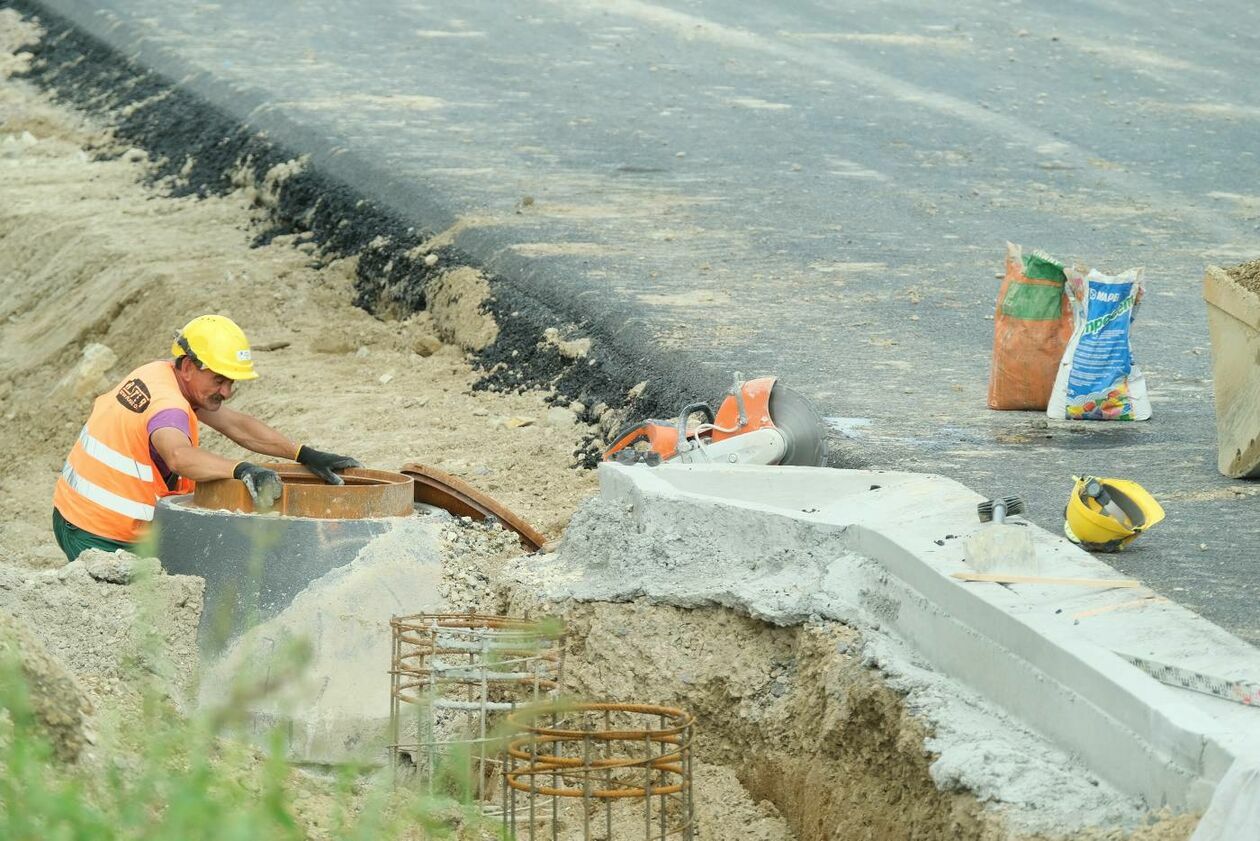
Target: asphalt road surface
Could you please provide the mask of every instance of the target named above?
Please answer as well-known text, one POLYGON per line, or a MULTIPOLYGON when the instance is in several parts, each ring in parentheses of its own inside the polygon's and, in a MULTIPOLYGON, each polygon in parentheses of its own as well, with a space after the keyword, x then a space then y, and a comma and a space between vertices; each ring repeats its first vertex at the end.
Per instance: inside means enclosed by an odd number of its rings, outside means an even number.
POLYGON ((88 29, 175 77, 201 70, 205 95, 286 141, 335 174, 356 161, 376 173, 354 185, 434 231, 451 230, 456 244, 501 278, 611 337, 630 319, 644 331, 647 358, 721 371, 777 373, 833 417, 835 452, 843 464, 941 472, 987 495, 1021 493, 1039 524, 1056 531, 1074 472, 1136 479, 1163 501, 1168 519, 1113 560, 1116 566, 1255 643, 1260 643, 1260 487, 1217 474, 1209 345, 1200 286, 1205 264, 1231 265, 1260 256, 1260 87, 1260 5, 1242 0, 1190 5, 1167 2, 805 2, 463 0, 459 3, 109 0, 44 0, 88 29), (1135 352, 1151 387, 1155 417, 1144 424, 1034 424, 1037 414, 989 412, 985 407, 994 300, 1007 239, 1104 269, 1146 266, 1147 295, 1135 324, 1135 352))

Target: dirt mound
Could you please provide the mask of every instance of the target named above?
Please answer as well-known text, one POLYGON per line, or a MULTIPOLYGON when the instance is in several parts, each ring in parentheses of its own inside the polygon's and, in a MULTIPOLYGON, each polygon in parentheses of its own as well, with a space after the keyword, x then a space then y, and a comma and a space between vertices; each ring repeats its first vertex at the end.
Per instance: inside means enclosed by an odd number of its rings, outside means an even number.
MULTIPOLYGON (((37 729, 48 741, 56 758, 64 762, 75 761, 88 740, 87 723, 92 707, 84 691, 61 663, 47 651, 23 623, 4 611, 0 611, 0 680, 6 681, 4 703, 11 705, 20 700, 8 694, 15 691, 23 691, 26 711, 37 729), (20 689, 12 683, 16 679, 23 681, 25 686, 20 689), (9 673, 10 668, 15 668, 19 674, 9 673)), ((10 708, 9 716, 21 716, 22 710, 10 708)))
POLYGON ((177 698, 187 698, 194 687, 198 661, 196 634, 201 611, 203 580, 195 577, 166 575, 155 560, 140 559, 128 554, 88 550, 80 559, 59 569, 35 572, 20 567, 0 566, 0 607, 26 622, 55 657, 98 693, 107 694, 119 683, 135 679, 138 674, 158 676, 167 691, 177 698))

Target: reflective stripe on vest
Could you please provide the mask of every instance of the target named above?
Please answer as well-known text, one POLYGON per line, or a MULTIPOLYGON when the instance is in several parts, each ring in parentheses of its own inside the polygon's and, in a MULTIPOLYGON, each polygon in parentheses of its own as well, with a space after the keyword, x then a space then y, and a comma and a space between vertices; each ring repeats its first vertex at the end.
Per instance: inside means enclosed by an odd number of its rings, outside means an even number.
POLYGON ((152 521, 156 507, 122 497, 87 480, 74 471, 70 464, 66 462, 60 474, 70 488, 92 502, 116 513, 135 520, 152 521))
POLYGON ((85 425, 81 431, 79 438, 85 452, 94 459, 130 477, 137 478, 149 484, 153 481, 153 468, 149 465, 138 462, 118 452, 92 436, 85 425))
POLYGON ((187 414, 189 438, 194 448, 199 443, 196 415, 184 397, 171 361, 154 361, 129 372, 115 388, 96 398, 84 430, 80 432, 66 460, 68 467, 54 488, 53 504, 68 522, 93 535, 124 543, 136 543, 154 518, 157 500, 172 493, 188 493, 194 484, 181 478, 174 488, 169 488, 159 474, 147 425, 159 413, 173 408, 187 414))

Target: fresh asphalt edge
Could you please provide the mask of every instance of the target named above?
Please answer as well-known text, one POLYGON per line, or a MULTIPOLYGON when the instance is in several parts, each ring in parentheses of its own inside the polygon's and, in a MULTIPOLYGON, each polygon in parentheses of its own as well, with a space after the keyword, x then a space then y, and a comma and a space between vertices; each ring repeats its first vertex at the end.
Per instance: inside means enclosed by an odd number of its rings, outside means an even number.
MULTIPOLYGON (((270 225, 254 239, 259 246, 282 234, 306 232, 320 247, 319 260, 358 256, 354 304, 381 318, 425 309, 427 285, 453 266, 468 265, 483 271, 492 291, 484 307, 500 325, 497 340, 472 356, 480 373, 475 389, 509 391, 530 388, 554 389, 553 402, 565 405, 576 399, 586 407, 579 417, 594 424, 604 415, 603 434, 610 435, 609 420, 673 416, 684 403, 718 398, 727 386, 727 376, 682 353, 659 351, 649 330, 622 304, 605 301, 595 304, 562 296, 561 287, 542 278, 507 277, 484 270, 487 257, 447 246, 433 249, 438 263, 427 266, 418 247, 456 221, 454 215, 420 185, 405 185, 315 130, 277 113, 260 91, 236 88, 184 64, 179 57, 151 45, 127 26, 80 0, 0 0, 0 5, 38 19, 45 32, 39 43, 24 47, 34 58, 24 78, 49 92, 57 100, 107 121, 118 143, 95 152, 102 157, 121 154, 128 144, 145 150, 153 162, 149 181, 174 197, 224 195, 238 188, 246 172, 260 185, 274 166, 298 159, 306 164, 284 180, 270 213, 270 225), (546 328, 558 328, 564 337, 591 337, 591 352, 574 361, 543 339, 546 328)), ((600 455, 594 438, 574 454, 578 463, 592 467, 600 455)))

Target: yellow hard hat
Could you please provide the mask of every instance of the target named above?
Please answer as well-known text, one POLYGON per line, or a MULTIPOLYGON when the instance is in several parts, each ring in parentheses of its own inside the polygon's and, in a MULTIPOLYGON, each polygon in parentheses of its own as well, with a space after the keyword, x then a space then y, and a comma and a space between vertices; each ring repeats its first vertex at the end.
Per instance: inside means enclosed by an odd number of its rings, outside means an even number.
POLYGON ((1140 534, 1162 520, 1165 515, 1163 508, 1145 489, 1135 482, 1119 479, 1084 476, 1076 478, 1066 509, 1064 530, 1068 539, 1092 551, 1108 552, 1123 549, 1140 534))
POLYGON ((256 379, 258 375, 253 369, 251 352, 247 338, 239 326, 229 318, 218 315, 203 315, 192 320, 180 331, 171 349, 175 359, 188 354, 200 366, 235 381, 256 379))

